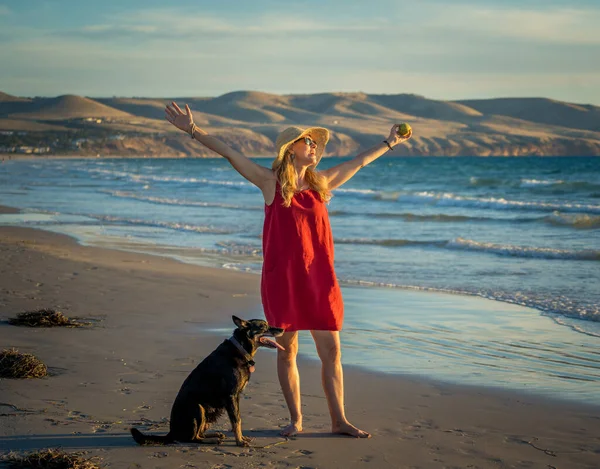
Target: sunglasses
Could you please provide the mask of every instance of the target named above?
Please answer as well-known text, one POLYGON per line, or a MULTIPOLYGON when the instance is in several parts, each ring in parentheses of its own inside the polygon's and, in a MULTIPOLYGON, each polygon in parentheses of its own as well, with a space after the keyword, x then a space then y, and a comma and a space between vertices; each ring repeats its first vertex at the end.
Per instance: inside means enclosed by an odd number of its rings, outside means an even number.
POLYGON ((299 140, 303 140, 306 145, 311 146, 314 144, 316 146, 318 146, 317 142, 313 140, 309 137, 303 137, 303 138, 299 140))

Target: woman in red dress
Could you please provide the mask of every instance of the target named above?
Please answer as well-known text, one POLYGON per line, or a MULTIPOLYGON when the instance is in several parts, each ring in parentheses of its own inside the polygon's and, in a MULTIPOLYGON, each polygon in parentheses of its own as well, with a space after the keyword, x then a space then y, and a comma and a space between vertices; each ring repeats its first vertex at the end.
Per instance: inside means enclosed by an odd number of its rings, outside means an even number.
POLYGON ((344 184, 360 169, 412 136, 412 132, 403 138, 397 134, 398 126, 393 126, 387 139, 350 160, 322 171, 315 170, 329 139, 329 130, 317 127, 305 129, 290 127, 281 132, 276 141, 277 155, 270 170, 256 163, 196 126, 189 106, 184 112, 174 102, 166 107, 166 119, 178 128, 187 132, 195 139, 228 160, 239 173, 262 191, 265 202, 265 217, 263 233, 263 254, 264 260, 261 283, 261 295, 267 321, 271 325, 286 329, 284 335, 276 340, 286 349, 278 352, 277 370, 280 383, 290 414, 291 423, 280 432, 286 437, 302 432, 302 421, 299 374, 296 361, 299 330, 310 330, 322 365, 322 380, 332 422, 332 432, 367 439, 370 434, 352 425, 346 418, 344 408, 343 377, 339 334, 343 321, 343 300, 334 269, 334 247, 326 204, 331 197, 330 191, 344 184))

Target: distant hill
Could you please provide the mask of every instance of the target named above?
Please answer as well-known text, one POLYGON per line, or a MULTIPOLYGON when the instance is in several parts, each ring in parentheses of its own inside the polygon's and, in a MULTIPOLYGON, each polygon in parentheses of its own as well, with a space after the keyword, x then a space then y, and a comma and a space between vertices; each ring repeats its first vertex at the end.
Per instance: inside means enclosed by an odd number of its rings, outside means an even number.
MULTIPOLYGON (((326 154, 330 156, 350 156, 381 141, 387 136, 392 123, 409 122, 414 130, 414 136, 408 143, 397 148, 391 155, 478 156, 529 156, 600 155, 600 107, 576 104, 541 98, 512 98, 450 101, 436 100, 413 94, 320 93, 314 94, 280 95, 254 91, 236 91, 216 97, 136 98, 95 98, 67 95, 51 98, 32 98, 16 97, 0 92, 0 130, 30 133, 27 142, 35 141, 35 134, 41 139, 50 132, 78 132, 96 136, 73 151, 79 154, 139 156, 209 156, 211 152, 176 129, 164 119, 165 105, 174 100, 183 108, 186 103, 191 106, 196 124, 250 156, 273 156, 275 138, 282 129, 290 125, 327 127, 333 133, 326 154)), ((0 139, 0 146, 12 136, 0 139)))
POLYGON ((130 118, 134 117, 133 115, 102 104, 98 102, 88 98, 72 95, 65 95, 54 98, 38 98, 26 101, 20 101, 0 102, 0 117, 8 117, 32 120, 60 120, 91 117, 98 118, 130 118))
POLYGON ((159 99, 153 100, 149 99, 127 98, 97 98, 95 101, 111 108, 116 109, 131 115, 141 117, 152 119, 163 119, 165 114, 165 107, 168 101, 159 99))
POLYGON ((483 114, 490 115, 500 115, 512 117, 528 121, 564 127, 600 131, 600 107, 589 105, 581 105, 541 98, 502 98, 498 99, 478 100, 464 100, 455 102, 475 109, 483 114))
POLYGON ((31 101, 30 99, 26 98, 22 98, 14 96, 1 92, 0 93, 0 103, 21 102, 27 102, 31 101))
POLYGON ((421 96, 410 94, 401 94, 399 95, 373 95, 372 99, 383 106, 417 116, 432 119, 453 121, 460 120, 471 117, 481 117, 483 113, 466 105, 455 102, 432 100, 421 96))

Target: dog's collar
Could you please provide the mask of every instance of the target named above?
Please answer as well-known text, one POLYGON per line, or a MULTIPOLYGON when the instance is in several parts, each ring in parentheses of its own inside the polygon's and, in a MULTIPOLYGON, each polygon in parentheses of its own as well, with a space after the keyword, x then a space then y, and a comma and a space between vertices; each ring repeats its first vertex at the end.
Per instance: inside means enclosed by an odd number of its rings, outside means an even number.
POLYGON ((255 371, 254 370, 255 363, 251 356, 242 346, 237 339, 233 336, 228 339, 238 350, 246 360, 249 366, 251 372, 255 371))

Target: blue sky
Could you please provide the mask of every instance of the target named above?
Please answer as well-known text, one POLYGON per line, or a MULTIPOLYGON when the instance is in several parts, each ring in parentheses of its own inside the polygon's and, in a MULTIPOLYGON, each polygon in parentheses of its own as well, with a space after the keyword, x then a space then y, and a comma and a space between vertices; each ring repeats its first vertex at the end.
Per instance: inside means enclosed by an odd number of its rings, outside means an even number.
POLYGON ((35 0, 30 2, 0 0, 0 91, 21 96, 55 96, 68 93, 94 97, 123 96, 165 97, 215 96, 236 90, 256 90, 275 93, 311 93, 336 91, 378 93, 414 93, 437 99, 457 99, 536 96, 600 105, 600 5, 599 1, 471 0, 412 0, 322 1, 225 0, 139 1, 35 0))

